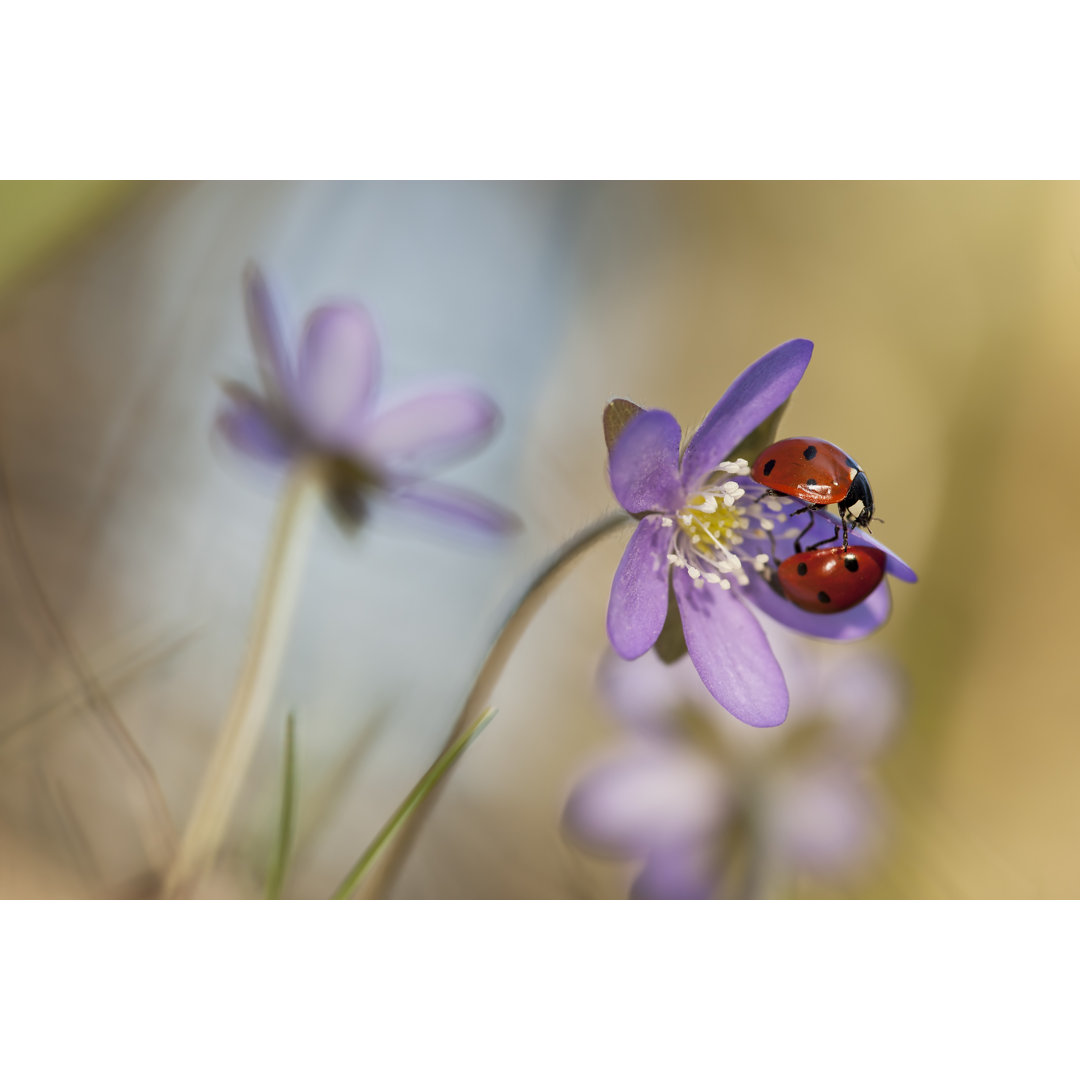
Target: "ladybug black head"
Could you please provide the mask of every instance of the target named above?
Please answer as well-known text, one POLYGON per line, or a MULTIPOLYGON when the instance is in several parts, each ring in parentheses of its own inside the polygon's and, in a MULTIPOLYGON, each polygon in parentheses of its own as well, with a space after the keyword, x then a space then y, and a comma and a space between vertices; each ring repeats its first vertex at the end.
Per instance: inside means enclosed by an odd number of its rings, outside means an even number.
POLYGON ((846 516, 855 527, 866 528, 869 524, 873 517, 874 503, 872 492, 865 473, 858 471, 852 481, 848 492, 838 505, 842 515, 846 516))

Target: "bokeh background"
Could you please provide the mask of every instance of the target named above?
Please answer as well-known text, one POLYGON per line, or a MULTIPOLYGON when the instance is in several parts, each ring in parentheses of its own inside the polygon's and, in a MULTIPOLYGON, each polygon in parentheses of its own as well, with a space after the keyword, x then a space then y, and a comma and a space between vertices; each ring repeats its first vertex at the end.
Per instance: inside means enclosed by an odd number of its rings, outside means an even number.
MULTIPOLYGON (((451 370, 484 380, 506 414, 497 442, 452 477, 515 508, 527 529, 505 548, 466 547, 380 519, 353 542, 322 521, 274 711, 211 895, 258 896, 271 842, 285 710, 299 709, 301 838, 289 896, 325 896, 436 752, 507 599, 538 559, 610 506, 600 414, 609 397, 624 396, 698 423, 738 370, 779 342, 801 335, 816 341, 815 357, 781 430, 822 435, 849 450, 869 473, 884 522, 874 532, 922 574, 918 586, 893 585, 894 615, 870 646, 897 659, 907 683, 907 716, 879 770, 888 823, 878 854, 843 882, 799 882, 794 895, 917 898, 1080 896, 1080 709, 1076 703, 1077 511, 1069 470, 1080 463, 1080 185, 1060 183, 375 184, 0 184, 0 896, 141 896, 155 864, 144 756, 158 776, 172 817, 183 821, 238 669, 277 488, 227 453, 209 434, 223 378, 253 378, 239 289, 243 263, 254 256, 280 281, 296 316, 328 296, 361 296, 379 325, 390 384, 451 370), (117 734, 121 719, 140 751, 117 734)), ((399 897, 613 897, 625 894, 631 868, 594 859, 567 845, 558 823, 570 784, 614 736, 594 692, 608 590, 624 537, 602 542, 571 569, 529 628, 492 697, 501 713, 461 763, 395 888, 399 897)))

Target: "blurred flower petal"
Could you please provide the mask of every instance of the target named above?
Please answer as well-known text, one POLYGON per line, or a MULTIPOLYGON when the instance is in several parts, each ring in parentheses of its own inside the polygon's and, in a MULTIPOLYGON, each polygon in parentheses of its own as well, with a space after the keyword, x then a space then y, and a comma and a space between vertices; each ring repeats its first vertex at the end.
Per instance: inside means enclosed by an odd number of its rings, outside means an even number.
POLYGON ((316 308, 306 321, 300 350, 296 392, 296 400, 309 428, 317 439, 345 448, 354 446, 360 436, 364 418, 370 410, 380 373, 380 350, 373 324, 366 310, 358 304, 339 304, 316 308))
POLYGON ((298 451, 296 441, 283 431, 278 421, 267 405, 244 388, 237 385, 229 385, 228 392, 231 400, 220 413, 217 422, 218 428, 229 443, 237 450, 265 464, 280 466, 292 460, 298 451))
POLYGON ((876 829, 876 804, 863 780, 851 771, 836 767, 825 766, 814 770, 803 770, 775 780, 769 802, 769 814, 774 846, 790 868, 818 873, 834 873, 855 863, 865 856, 876 829))
POLYGON ((651 744, 634 746, 594 768, 576 785, 567 803, 564 820, 571 832, 587 847, 599 853, 623 857, 639 857, 667 844, 683 844, 695 837, 705 837, 715 830, 726 812, 727 800, 724 781, 708 761, 686 749, 651 744))
POLYGON ((810 361, 814 343, 804 339, 795 339, 775 348, 745 369, 730 386, 689 441, 682 462, 682 477, 685 488, 690 491, 703 482, 721 461, 725 460, 742 439, 786 401, 798 384, 810 361))
POLYGON ((667 531, 656 516, 640 521, 627 545, 615 574, 610 595, 607 617, 608 634, 615 651, 625 659, 635 659, 651 648, 658 638, 667 614, 669 566, 666 561, 667 531))
POLYGON ((715 851, 711 850, 711 845, 698 843, 686 845, 669 845, 651 852, 646 858, 644 866, 634 882, 631 891, 631 900, 709 900, 714 895, 718 882, 715 851))
POLYGON ((861 653, 853 663, 846 652, 832 653, 825 665, 816 703, 818 710, 829 717, 836 742, 842 752, 867 759, 882 752, 899 722, 904 703, 900 674, 894 662, 884 656, 861 653))
POLYGON ((440 483, 418 482, 393 490, 393 499, 400 508, 423 516, 425 520, 432 518, 443 525, 464 530, 475 535, 486 536, 508 535, 521 527, 517 516, 498 505, 472 493, 440 483))
POLYGON ((266 278, 255 264, 248 264, 245 270, 244 283, 245 310, 250 334, 264 387, 274 400, 290 400, 294 387, 294 378, 290 358, 291 353, 282 331, 280 306, 266 278))
POLYGON ((609 461, 610 480, 613 492, 623 507, 632 514, 648 511, 672 511, 678 508, 684 499, 678 468, 678 459, 681 431, 679 424, 671 414, 661 410, 639 412, 628 422, 610 452, 609 461))
POLYGON ((663 736, 678 729, 680 707, 688 700, 715 706, 715 702, 705 689, 687 656, 668 666, 652 650, 632 662, 625 661, 613 653, 606 653, 598 673, 598 690, 617 722, 632 731, 646 735, 663 736))
POLYGON ((752 726, 767 727, 781 724, 786 717, 789 701, 785 680, 764 633, 755 617, 736 596, 717 587, 699 587, 687 574, 677 573, 672 578, 691 660, 707 689, 733 716, 752 726))
POLYGON ((488 395, 476 389, 461 384, 443 384, 409 392, 408 396, 383 406, 365 428, 361 447, 392 468, 443 465, 478 450, 491 439, 501 421, 498 408, 488 395))

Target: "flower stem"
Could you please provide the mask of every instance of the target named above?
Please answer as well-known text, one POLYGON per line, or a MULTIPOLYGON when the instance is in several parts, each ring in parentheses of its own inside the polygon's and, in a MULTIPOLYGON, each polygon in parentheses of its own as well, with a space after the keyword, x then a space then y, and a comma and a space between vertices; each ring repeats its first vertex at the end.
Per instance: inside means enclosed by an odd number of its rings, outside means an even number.
POLYGON ((305 553, 322 491, 321 475, 315 464, 302 464, 293 471, 280 506, 264 570, 244 662, 227 715, 174 860, 167 875, 161 895, 175 898, 189 893, 212 866, 263 727, 299 592, 305 553))
MULTIPOLYGON (((619 528, 634 522, 624 511, 615 511, 582 530, 556 550, 529 580, 503 620, 486 654, 454 725, 444 745, 443 756, 450 750, 468 729, 471 721, 478 713, 491 691, 520 636, 538 608, 544 591, 563 569, 600 539, 619 528)), ((362 897, 373 898, 384 895, 391 888, 407 857, 425 820, 434 807, 438 793, 450 772, 451 761, 431 786, 429 796, 408 819, 388 844, 380 864, 370 873, 362 897)))
POLYGON ((386 823, 354 865, 331 899, 339 900, 348 899, 357 888, 367 870, 397 831, 422 804, 452 765, 495 715, 495 710, 489 708, 456 739, 447 747, 420 780, 386 823))

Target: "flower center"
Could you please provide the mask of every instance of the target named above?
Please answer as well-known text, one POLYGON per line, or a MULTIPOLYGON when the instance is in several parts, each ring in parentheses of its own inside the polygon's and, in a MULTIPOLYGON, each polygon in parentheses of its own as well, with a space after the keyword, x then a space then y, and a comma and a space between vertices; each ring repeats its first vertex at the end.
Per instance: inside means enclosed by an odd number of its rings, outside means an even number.
POLYGON ((664 517, 661 524, 672 529, 667 556, 668 563, 688 574, 698 588, 713 583, 730 590, 733 583, 744 586, 750 583, 748 570, 769 575, 772 546, 770 534, 785 519, 780 501, 773 495, 763 495, 756 483, 750 492, 735 477, 748 477, 750 467, 745 459, 721 462, 712 473, 706 486, 690 495, 673 517, 664 517))
POLYGON ((677 515, 678 524, 698 552, 707 554, 714 550, 729 546, 737 542, 738 534, 746 524, 746 519, 735 506, 735 502, 746 493, 735 481, 727 481, 715 492, 700 492, 693 495, 677 515))

